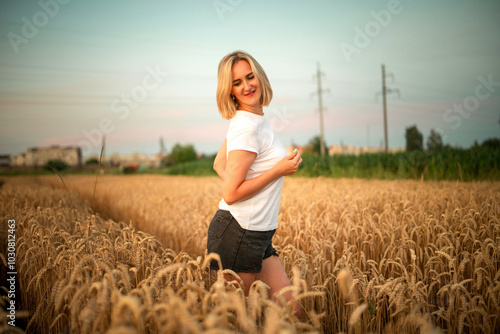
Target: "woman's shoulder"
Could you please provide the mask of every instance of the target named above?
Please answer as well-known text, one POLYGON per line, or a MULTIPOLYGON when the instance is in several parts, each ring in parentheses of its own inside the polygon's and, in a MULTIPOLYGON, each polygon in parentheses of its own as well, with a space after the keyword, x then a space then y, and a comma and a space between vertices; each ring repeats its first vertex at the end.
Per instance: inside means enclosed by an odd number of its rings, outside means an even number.
POLYGON ((260 127, 258 123, 251 119, 250 119, 242 117, 235 119, 231 119, 230 125, 228 131, 229 133, 252 132, 257 132, 260 127))
POLYGON ((238 111, 234 117, 230 119, 230 126, 232 126, 259 127, 263 120, 263 117, 247 112, 241 111, 243 112, 238 111))

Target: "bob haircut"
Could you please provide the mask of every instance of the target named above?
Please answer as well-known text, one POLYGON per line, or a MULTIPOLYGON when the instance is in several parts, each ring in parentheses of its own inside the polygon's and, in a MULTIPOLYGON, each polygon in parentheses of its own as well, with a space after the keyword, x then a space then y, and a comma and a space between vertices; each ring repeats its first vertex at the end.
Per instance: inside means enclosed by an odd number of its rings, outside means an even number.
POLYGON ((262 106, 268 106, 272 99, 273 92, 267 76, 259 63, 250 55, 243 51, 239 50, 228 54, 220 61, 218 68, 218 83, 216 95, 217 104, 219 111, 223 118, 230 119, 234 116, 238 107, 238 103, 232 99, 231 94, 233 84, 232 81, 232 66, 242 59, 248 62, 254 75, 259 81, 262 88, 262 92, 260 102, 262 106))

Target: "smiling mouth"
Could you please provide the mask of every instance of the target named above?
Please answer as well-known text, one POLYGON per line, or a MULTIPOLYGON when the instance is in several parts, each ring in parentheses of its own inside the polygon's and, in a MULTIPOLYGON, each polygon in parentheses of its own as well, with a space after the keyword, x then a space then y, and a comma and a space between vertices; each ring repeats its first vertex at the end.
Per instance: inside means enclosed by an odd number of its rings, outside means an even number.
POLYGON ((255 91, 253 91, 247 94, 245 94, 246 97, 250 97, 254 95, 255 91))

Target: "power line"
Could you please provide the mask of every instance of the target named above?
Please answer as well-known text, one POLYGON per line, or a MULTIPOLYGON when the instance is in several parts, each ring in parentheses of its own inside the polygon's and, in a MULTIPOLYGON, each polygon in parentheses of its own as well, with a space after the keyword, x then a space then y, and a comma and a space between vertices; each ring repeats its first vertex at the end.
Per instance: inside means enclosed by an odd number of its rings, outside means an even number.
MULTIPOLYGON (((37 71, 47 71, 52 72, 54 71, 66 73, 76 73, 80 74, 82 73, 87 74, 91 73, 100 74, 118 74, 122 75, 137 74, 141 74, 141 72, 125 71, 118 70, 100 69, 83 68, 71 67, 65 67, 46 65, 37 65, 25 64, 21 65, 9 64, 0 64, 0 68, 20 69, 25 70, 29 69, 37 71)), ((25 73, 26 74, 30 74, 33 72, 25 73)))
MULTIPOLYGON (((57 32, 68 33, 74 35, 79 35, 91 37, 99 37, 104 39, 108 39, 115 42, 117 38, 122 39, 130 44, 131 41, 138 42, 148 43, 152 45, 159 45, 160 43, 164 43, 164 41, 157 39, 146 38, 142 36, 135 36, 128 34, 123 34, 115 32, 105 31, 106 32, 99 31, 81 30, 63 27, 57 27, 52 25, 48 25, 43 28, 45 30, 51 30, 57 32)), ((7 25, 19 27, 23 26, 23 22, 16 22, 4 20, 0 20, 0 24, 5 26, 7 25)), ((172 41, 171 37, 169 40, 172 41)))

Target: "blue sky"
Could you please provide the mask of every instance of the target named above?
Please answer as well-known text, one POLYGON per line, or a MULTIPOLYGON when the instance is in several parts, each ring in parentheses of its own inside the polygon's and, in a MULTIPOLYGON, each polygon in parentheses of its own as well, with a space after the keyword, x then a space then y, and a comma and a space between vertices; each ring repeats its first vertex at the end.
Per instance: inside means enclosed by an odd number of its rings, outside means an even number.
POLYGON ((66 0, 0 1, 0 154, 17 154, 29 147, 55 145, 81 145, 85 156, 100 152, 100 137, 106 134, 106 152, 126 154, 134 152, 151 154, 159 152, 159 138, 163 137, 168 149, 176 143, 193 144, 199 152, 212 153, 217 151, 225 136, 228 124, 218 113, 215 98, 217 66, 223 55, 238 49, 251 53, 265 69, 274 90, 274 99, 264 112, 285 145, 302 145, 319 133, 318 99, 310 94, 317 89, 315 75, 318 61, 323 73, 323 87, 330 90, 323 95, 325 111, 325 137, 327 144, 345 144, 359 146, 383 146, 382 98, 374 96, 381 91, 381 64, 394 76, 387 78, 387 87, 400 90, 402 96, 388 95, 388 127, 390 148, 405 146, 404 134, 407 127, 416 125, 427 140, 431 129, 438 129, 446 144, 468 147, 487 138, 498 137, 500 128, 500 1, 396 1, 251 1, 247 0, 133 1, 88 1, 66 0))

